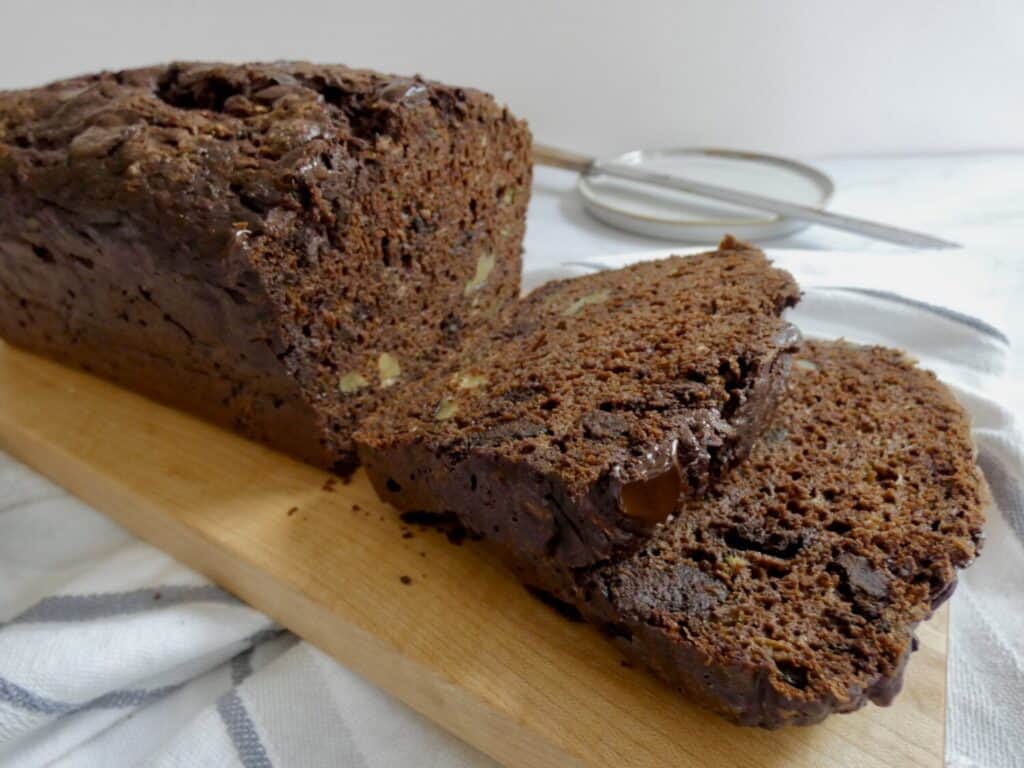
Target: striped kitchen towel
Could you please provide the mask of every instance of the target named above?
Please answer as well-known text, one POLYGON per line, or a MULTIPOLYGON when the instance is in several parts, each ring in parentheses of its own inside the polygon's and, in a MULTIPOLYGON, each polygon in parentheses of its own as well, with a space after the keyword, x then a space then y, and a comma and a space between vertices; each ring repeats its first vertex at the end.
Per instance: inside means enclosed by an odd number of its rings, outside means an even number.
POLYGON ((489 760, 274 624, 268 618, 126 532, 4 454, 0 453, 0 728, 0 766, 198 766, 381 766, 494 766, 489 760))

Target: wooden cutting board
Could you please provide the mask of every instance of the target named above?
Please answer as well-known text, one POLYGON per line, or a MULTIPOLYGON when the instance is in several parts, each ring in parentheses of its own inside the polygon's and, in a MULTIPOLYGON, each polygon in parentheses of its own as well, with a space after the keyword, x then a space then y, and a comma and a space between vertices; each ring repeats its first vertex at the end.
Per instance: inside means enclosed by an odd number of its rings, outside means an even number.
POLYGON ((770 732, 733 726, 695 707, 642 670, 623 667, 614 648, 590 627, 567 621, 528 594, 475 543, 453 544, 437 531, 413 529, 408 539, 394 510, 378 501, 362 472, 345 485, 326 474, 97 379, 0 344, 0 445, 130 530, 199 571, 469 743, 512 768, 583 766, 937 766, 942 763, 945 687, 946 615, 943 611, 919 631, 922 646, 909 663, 905 690, 892 708, 869 707, 851 715, 835 716, 818 726, 770 732))

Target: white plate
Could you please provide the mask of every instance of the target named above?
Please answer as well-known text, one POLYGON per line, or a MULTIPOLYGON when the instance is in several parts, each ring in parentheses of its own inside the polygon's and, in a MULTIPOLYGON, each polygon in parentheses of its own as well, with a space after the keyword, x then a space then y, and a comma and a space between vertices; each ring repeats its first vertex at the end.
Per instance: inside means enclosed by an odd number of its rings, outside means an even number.
MULTIPOLYGON (((588 212, 610 226, 643 235, 681 242, 717 243, 724 233, 755 241, 781 237, 806 227, 807 223, 684 193, 606 176, 597 172, 580 176, 578 187, 588 212)), ((678 148, 659 150, 638 150, 601 161, 633 165, 765 195, 804 205, 824 207, 832 196, 834 185, 829 177, 817 169, 789 159, 747 152, 707 148, 678 148)))

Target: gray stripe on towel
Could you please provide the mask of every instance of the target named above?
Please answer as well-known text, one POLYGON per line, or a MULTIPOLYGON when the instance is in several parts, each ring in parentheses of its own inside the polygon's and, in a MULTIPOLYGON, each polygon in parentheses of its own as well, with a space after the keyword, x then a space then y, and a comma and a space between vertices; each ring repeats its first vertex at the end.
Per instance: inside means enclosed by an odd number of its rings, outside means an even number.
POLYGON ((288 634, 288 630, 282 627, 275 622, 267 628, 258 631, 248 636, 244 641, 251 646, 258 646, 264 643, 282 636, 288 634))
POLYGON ((285 630, 276 626, 255 633, 250 639, 254 646, 234 656, 230 662, 230 671, 233 688, 218 699, 217 710, 234 745, 240 761, 247 768, 270 768, 272 764, 260 739, 254 724, 236 688, 253 674, 252 657, 255 647, 284 634, 285 630))
POLYGON ((287 630, 276 625, 269 628, 259 631, 249 636, 246 640, 250 647, 236 655, 230 660, 230 670, 232 685, 236 687, 253 674, 252 656, 256 647, 286 634, 287 630))
POLYGON ((240 761, 245 768, 272 768, 272 764, 253 723, 237 691, 233 690, 221 696, 217 703, 217 710, 234 745, 240 761))
POLYGON ((236 687, 246 680, 252 673, 252 657, 253 649, 249 648, 233 657, 230 664, 230 669, 232 684, 236 687))
POLYGON ((181 687, 181 683, 148 690, 144 689, 128 689, 109 692, 82 704, 75 704, 52 699, 38 695, 4 678, 0 678, 0 701, 30 712, 47 715, 67 716, 86 710, 128 708, 142 706, 162 698, 181 687))
MULTIPOLYGON (((190 681, 173 684, 150 689, 123 689, 110 691, 83 703, 74 703, 52 699, 35 693, 0 676, 0 701, 26 711, 47 715, 68 716, 79 712, 98 709, 134 708, 150 704, 174 692, 190 681)), ((255 647, 287 633, 277 625, 257 632, 242 641, 252 645, 231 659, 231 681, 236 685, 252 674, 251 658, 255 647)))
MULTIPOLYGON (((116 593, 53 596, 45 598, 13 618, 7 624, 86 621, 99 618, 138 613, 170 606, 197 602, 240 603, 234 596, 213 585, 192 585, 188 586, 161 586, 116 593)), ((0 622, 0 628, 6 625, 0 622)))

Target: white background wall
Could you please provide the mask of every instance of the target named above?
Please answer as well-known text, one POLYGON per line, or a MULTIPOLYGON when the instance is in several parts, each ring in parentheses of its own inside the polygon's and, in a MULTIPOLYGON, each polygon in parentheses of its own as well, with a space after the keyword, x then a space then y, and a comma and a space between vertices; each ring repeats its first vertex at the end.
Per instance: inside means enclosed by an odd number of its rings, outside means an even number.
POLYGON ((295 57, 425 75, 490 90, 530 121, 538 138, 598 153, 643 145, 718 145, 800 154, 1024 148, 1024 0, 627 0, 623 2, 538 2, 534 0, 378 0, 344 1, 88 0, 37 3, 7 2, 0 9, 0 87, 19 87, 97 68, 116 68, 176 58, 243 60, 295 57))

